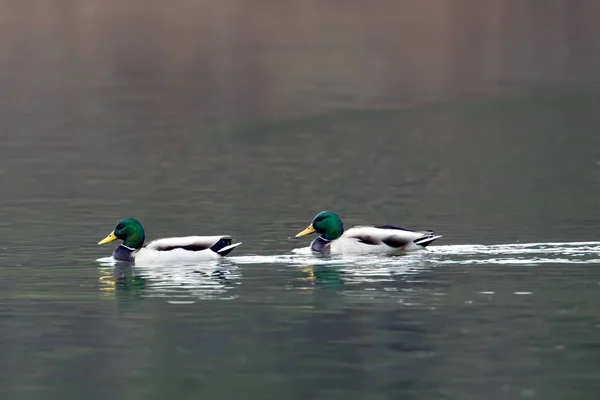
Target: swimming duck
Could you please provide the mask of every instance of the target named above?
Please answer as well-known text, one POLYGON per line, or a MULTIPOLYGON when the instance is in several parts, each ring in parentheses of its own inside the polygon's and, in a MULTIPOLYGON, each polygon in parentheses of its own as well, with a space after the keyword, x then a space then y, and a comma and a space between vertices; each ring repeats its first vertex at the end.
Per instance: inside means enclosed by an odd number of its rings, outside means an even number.
POLYGON ((311 224, 304 230, 296 235, 296 238, 308 235, 316 232, 322 235, 312 241, 310 246, 313 251, 321 253, 367 253, 378 252, 382 253, 391 251, 423 249, 442 235, 434 235, 432 231, 414 231, 389 225, 377 226, 358 226, 345 231, 341 220, 338 215, 330 211, 323 211, 315 216, 311 224))
POLYGON ((143 247, 145 239, 144 229, 139 221, 133 218, 125 218, 117 223, 113 231, 104 239, 100 241, 98 245, 106 244, 118 239, 124 241, 112 253, 113 258, 120 261, 133 262, 192 262, 218 259, 228 254, 241 243, 232 243, 232 239, 229 235, 213 236, 195 236, 164 238, 155 240, 143 247))

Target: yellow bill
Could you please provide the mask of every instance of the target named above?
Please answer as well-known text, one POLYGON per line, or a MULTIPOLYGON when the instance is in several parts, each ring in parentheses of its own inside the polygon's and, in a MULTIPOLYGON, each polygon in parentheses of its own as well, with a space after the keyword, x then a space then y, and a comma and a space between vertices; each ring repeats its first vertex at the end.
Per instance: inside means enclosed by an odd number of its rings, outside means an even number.
POLYGON ((114 231, 113 231, 105 238, 98 243, 98 245, 101 245, 112 242, 112 241, 117 240, 117 238, 114 233, 114 231))
POLYGON ((304 230, 296 235, 296 238, 302 237, 313 233, 315 232, 315 229, 311 223, 305 230, 304 230))

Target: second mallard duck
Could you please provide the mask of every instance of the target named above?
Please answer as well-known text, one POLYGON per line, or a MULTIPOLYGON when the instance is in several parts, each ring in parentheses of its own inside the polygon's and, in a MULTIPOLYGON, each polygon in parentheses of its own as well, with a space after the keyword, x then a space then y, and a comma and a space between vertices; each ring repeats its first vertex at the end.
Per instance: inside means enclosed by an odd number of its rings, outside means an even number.
POLYGON ((310 246, 313 251, 324 253, 369 253, 378 252, 382 253, 407 250, 423 249, 442 235, 434 235, 432 231, 414 231, 388 225, 380 226, 358 226, 345 231, 341 220, 335 212, 323 211, 317 215, 306 229, 296 235, 297 238, 316 232, 322 235, 312 241, 310 246))
POLYGON ((216 236, 198 236, 176 237, 157 239, 144 246, 145 232, 140 222, 133 218, 127 218, 118 222, 113 231, 104 239, 97 244, 102 245, 118 239, 124 241, 113 252, 113 258, 119 261, 134 262, 192 262, 212 260, 220 258, 228 254, 241 243, 232 243, 232 238, 226 235, 216 236))

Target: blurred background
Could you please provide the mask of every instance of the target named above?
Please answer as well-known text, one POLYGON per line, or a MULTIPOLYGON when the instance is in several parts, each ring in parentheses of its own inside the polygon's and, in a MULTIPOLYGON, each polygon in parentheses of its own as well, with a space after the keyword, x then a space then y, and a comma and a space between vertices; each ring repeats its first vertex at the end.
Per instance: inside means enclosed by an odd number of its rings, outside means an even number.
POLYGON ((0 363, 2 398, 83 397, 163 398, 169 395, 216 398, 498 398, 590 398, 598 392, 598 302, 595 253, 579 252, 586 264, 569 265, 567 256, 542 266, 527 257, 525 266, 512 263, 468 264, 468 255, 436 255, 439 264, 429 265, 426 257, 411 261, 420 272, 407 275, 402 261, 369 268, 368 279, 348 271, 303 269, 264 257, 285 255, 309 241, 291 239, 322 209, 336 210, 346 224, 391 224, 443 234, 438 246, 598 241, 600 166, 600 2, 581 0, 346 1, 178 0, 172 1, 0 0, 0 307, 4 353, 0 363), (126 215, 140 219, 150 240, 161 236, 229 233, 244 244, 233 252, 231 264, 185 274, 99 269, 96 259, 109 255, 112 248, 95 246, 126 215), (168 302, 180 296, 191 303, 178 307, 168 302))

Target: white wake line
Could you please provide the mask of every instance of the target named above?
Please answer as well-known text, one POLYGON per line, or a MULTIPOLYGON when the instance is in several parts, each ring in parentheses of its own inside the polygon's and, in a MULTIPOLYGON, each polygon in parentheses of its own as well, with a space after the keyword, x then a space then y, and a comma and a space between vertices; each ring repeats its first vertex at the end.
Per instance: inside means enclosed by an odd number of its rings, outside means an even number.
MULTIPOLYGON (((221 265, 226 268, 226 264, 240 265, 248 264, 310 265, 353 265, 358 267, 381 266, 402 266, 407 267, 439 264, 444 265, 452 264, 473 265, 498 264, 529 265, 548 264, 552 263, 563 264, 600 264, 600 241, 589 242, 572 242, 520 243, 489 245, 475 244, 430 246, 425 250, 414 251, 403 255, 392 256, 382 255, 343 255, 325 256, 313 254, 309 247, 294 249, 291 253, 276 255, 252 255, 230 256, 222 259, 221 265)), ((97 260, 103 265, 109 265, 115 261, 110 256, 97 260)), ((219 263, 214 261, 205 267, 209 268, 219 263)), ((167 265, 160 265, 158 269, 164 269, 167 265)))
POLYGON ((448 245, 430 246, 429 249, 436 248, 453 247, 470 246, 493 247, 528 247, 539 246, 578 246, 593 245, 600 246, 600 241, 583 241, 579 242, 543 242, 521 243, 506 244, 488 245, 476 244, 454 245, 448 245))
POLYGON ((423 251, 416 251, 400 256, 345 256, 320 257, 312 254, 309 248, 294 249, 293 254, 283 255, 261 256, 240 256, 230 257, 232 262, 238 264, 262 264, 267 263, 276 264, 309 265, 336 265, 352 264, 366 266, 370 265, 389 266, 408 266, 421 264, 454 264, 473 265, 496 264, 531 265, 556 263, 561 264, 600 264, 600 241, 589 242, 553 242, 523 243, 488 245, 477 244, 432 246, 423 251))
POLYGON ((490 259, 454 260, 432 260, 432 263, 437 264, 448 264, 477 265, 496 264, 519 265, 528 265, 551 264, 600 264, 600 259, 590 259, 582 260, 558 258, 533 258, 529 259, 507 258, 488 258, 490 259))
POLYGON ((441 245, 428 247, 429 251, 445 250, 447 249, 452 251, 461 250, 475 250, 498 249, 526 249, 531 248, 538 249, 559 248, 557 249, 574 248, 600 248, 600 241, 589 241, 587 242, 545 242, 523 243, 501 244, 492 245, 474 244, 452 245, 441 245))
POLYGON ((346 264, 354 262, 354 259, 334 258, 330 259, 324 258, 320 258, 310 255, 273 255, 261 256, 256 255, 252 256, 237 256, 227 258, 235 264, 284 264, 307 265, 333 265, 346 264))
POLYGON ((500 255, 507 254, 514 255, 521 254, 519 255, 543 254, 547 255, 554 254, 560 254, 570 256, 580 256, 594 254, 600 254, 600 242, 554 242, 550 243, 526 243, 491 245, 451 245, 430 247, 429 252, 436 254, 459 255, 500 255))

